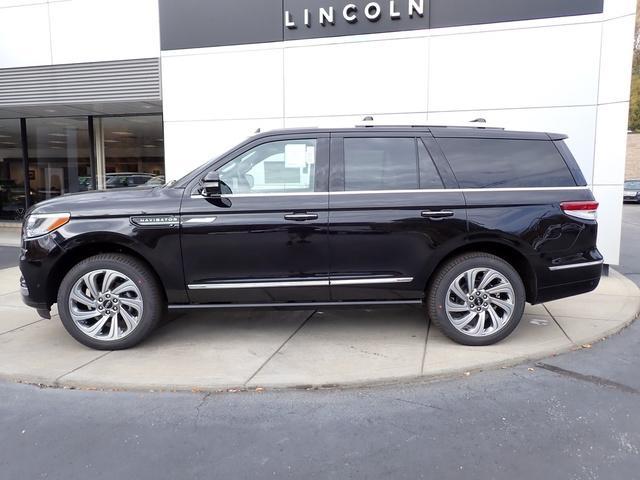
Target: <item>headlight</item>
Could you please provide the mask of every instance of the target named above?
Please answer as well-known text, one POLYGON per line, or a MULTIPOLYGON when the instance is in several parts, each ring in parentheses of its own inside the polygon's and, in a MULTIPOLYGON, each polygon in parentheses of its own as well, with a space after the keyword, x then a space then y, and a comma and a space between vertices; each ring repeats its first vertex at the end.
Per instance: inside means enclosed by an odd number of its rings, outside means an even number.
POLYGON ((24 229, 24 236, 26 239, 30 239, 48 234, 68 223, 70 219, 70 213, 52 213, 50 214, 33 214, 28 217, 24 229))

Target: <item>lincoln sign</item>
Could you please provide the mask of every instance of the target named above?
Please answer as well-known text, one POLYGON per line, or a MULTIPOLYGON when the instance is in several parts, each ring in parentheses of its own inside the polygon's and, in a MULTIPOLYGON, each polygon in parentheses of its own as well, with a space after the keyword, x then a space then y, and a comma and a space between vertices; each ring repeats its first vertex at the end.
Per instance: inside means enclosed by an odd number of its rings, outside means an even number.
POLYGON ((341 7, 320 7, 312 12, 309 8, 303 9, 302 18, 295 18, 291 11, 286 10, 284 14, 284 25, 289 29, 296 29, 299 25, 311 29, 313 25, 328 26, 335 26, 336 21, 342 21, 353 25, 363 19, 370 22, 378 22, 384 17, 393 20, 402 20, 403 14, 410 18, 416 16, 422 18, 425 14, 425 0, 409 0, 407 8, 402 11, 399 0, 391 0, 386 3, 372 1, 361 7, 351 2, 341 7))
POLYGON ((159 0, 162 50, 169 50, 293 41, 317 38, 362 35, 463 26, 602 13, 604 0, 159 0))

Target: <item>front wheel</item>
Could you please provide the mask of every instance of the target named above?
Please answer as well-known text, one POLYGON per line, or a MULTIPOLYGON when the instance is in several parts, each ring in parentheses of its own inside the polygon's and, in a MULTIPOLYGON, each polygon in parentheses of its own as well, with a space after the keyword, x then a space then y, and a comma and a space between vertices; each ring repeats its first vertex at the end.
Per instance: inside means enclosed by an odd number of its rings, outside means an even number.
POLYGON ((58 295, 58 310, 64 327, 79 342, 89 347, 100 350, 119 350, 129 348, 137 344, 149 335, 163 317, 165 304, 160 287, 154 276, 144 264, 132 257, 120 254, 102 254, 85 259, 70 270, 62 281, 58 295))
POLYGON ((484 346, 494 344, 507 337, 517 326, 523 316, 526 296, 523 283, 518 273, 509 263, 494 255, 478 252, 473 252, 454 258, 441 267, 436 274, 427 293, 427 305, 429 316, 449 338, 460 344, 474 346, 484 346))

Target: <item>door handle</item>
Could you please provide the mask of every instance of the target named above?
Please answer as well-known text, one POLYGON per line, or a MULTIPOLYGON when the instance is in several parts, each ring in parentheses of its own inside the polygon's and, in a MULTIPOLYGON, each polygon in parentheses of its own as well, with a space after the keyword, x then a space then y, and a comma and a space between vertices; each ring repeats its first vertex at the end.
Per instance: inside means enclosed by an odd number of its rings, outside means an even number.
POLYGON ((316 220, 318 219, 318 214, 295 213, 297 214, 288 214, 284 216, 285 220, 302 222, 303 221, 307 221, 316 220))
POLYGON ((454 216, 454 212, 450 211, 446 211, 442 210, 444 211, 424 211, 420 214, 423 218, 432 219, 440 219, 444 218, 453 217, 454 216))

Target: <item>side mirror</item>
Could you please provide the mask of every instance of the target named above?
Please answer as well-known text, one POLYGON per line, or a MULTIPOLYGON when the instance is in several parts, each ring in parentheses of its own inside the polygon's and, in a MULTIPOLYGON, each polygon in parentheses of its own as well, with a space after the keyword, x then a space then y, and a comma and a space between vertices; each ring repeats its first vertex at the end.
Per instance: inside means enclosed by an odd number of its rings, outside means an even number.
POLYGON ((203 183, 202 194, 203 196, 211 198, 220 197, 222 194, 221 183, 220 178, 218 172, 208 172, 201 183, 203 183))

